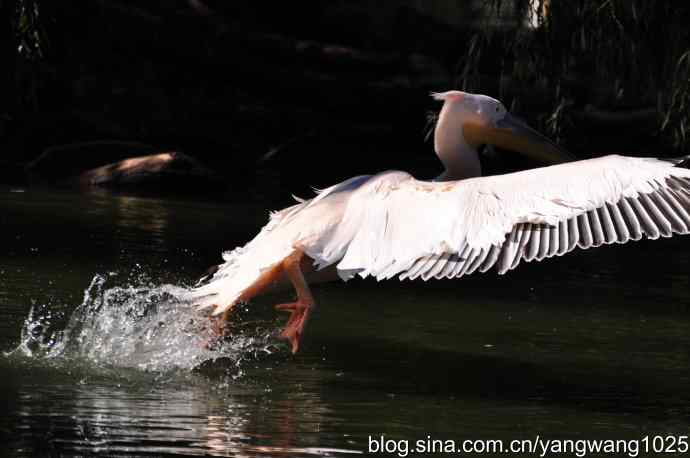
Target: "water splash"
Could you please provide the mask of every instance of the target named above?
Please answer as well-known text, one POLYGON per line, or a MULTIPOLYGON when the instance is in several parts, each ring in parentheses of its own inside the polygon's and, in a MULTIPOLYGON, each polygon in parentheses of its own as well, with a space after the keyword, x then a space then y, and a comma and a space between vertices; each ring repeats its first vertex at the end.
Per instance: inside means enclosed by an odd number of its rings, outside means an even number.
POLYGON ((105 287, 111 276, 95 275, 85 292, 83 301, 72 313, 63 328, 59 329, 59 316, 45 307, 32 307, 22 329, 20 345, 11 353, 47 360, 72 360, 85 361, 99 366, 136 368, 140 370, 162 372, 176 369, 191 370, 211 361, 222 359, 225 364, 229 362, 238 367, 243 360, 255 358, 259 354, 273 353, 275 349, 272 332, 259 325, 250 331, 236 334, 229 340, 208 346, 212 340, 207 313, 197 312, 188 299, 189 289, 173 285, 154 285, 144 278, 134 285, 105 287))

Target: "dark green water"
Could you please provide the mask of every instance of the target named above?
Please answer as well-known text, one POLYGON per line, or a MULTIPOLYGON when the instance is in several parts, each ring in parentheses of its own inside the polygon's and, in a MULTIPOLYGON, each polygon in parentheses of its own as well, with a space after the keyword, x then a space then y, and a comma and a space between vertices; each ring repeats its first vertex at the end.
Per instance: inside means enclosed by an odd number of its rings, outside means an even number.
POLYGON ((275 337, 284 319, 270 309, 278 297, 255 300, 236 316, 234 337, 215 355, 195 345, 201 318, 175 299, 177 288, 187 286, 225 250, 245 242, 265 221, 270 201, 244 205, 0 189, 0 388, 0 455, 5 456, 146 456, 175 455, 260 456, 346 456, 367 451, 368 435, 400 439, 531 439, 538 434, 546 438, 640 438, 647 434, 688 434, 690 414, 690 237, 602 248, 522 267, 505 277, 491 275, 433 283, 355 281, 314 287, 319 307, 308 328, 302 351, 294 358, 275 337))

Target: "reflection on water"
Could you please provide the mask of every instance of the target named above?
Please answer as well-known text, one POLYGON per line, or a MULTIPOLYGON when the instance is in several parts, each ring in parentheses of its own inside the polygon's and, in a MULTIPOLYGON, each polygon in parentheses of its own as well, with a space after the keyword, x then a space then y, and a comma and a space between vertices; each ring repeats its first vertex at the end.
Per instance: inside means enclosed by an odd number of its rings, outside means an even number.
POLYGON ((690 418, 690 326, 689 239, 663 240, 576 254, 541 264, 524 266, 505 278, 491 275, 433 284, 359 281, 315 287, 320 306, 309 325, 302 352, 294 358, 275 337, 282 321, 271 309, 274 298, 260 299, 237 311, 230 341, 210 352, 204 345, 206 320, 184 302, 182 293, 207 266, 218 261, 221 250, 241 244, 265 221, 267 205, 232 205, 111 196, 0 191, 0 220, 4 244, 0 244, 0 349, 6 353, 0 360, 0 456, 152 456, 169 455, 260 456, 345 456, 366 451, 368 436, 385 434, 392 439, 469 438, 531 439, 537 434, 547 438, 638 438, 645 434, 686 433, 690 418))
POLYGON ((104 380, 81 379, 75 386, 67 384, 53 385, 47 390, 35 385, 20 393, 21 406, 16 413, 14 428, 19 437, 14 437, 15 451, 24 448, 40 453, 48 451, 60 453, 103 452, 114 454, 129 452, 228 456, 253 456, 280 452, 289 456, 293 453, 323 455, 333 452, 346 453, 356 451, 322 446, 313 426, 324 420, 318 409, 311 409, 319 404, 307 398, 301 399, 299 407, 279 393, 275 399, 275 416, 267 412, 249 394, 256 388, 249 385, 233 387, 221 380, 213 388, 192 378, 179 375, 168 379, 146 381, 143 377, 118 378, 109 383, 104 380), (309 425, 305 429, 310 435, 300 431, 300 425, 309 425), (40 437, 49 440, 41 444, 40 437))

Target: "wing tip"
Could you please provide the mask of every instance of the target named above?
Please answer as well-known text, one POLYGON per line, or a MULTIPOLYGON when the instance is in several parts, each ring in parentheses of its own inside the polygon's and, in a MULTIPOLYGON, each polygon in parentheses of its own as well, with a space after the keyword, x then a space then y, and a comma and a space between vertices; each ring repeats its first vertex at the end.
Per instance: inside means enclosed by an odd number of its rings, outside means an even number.
POLYGON ((690 168, 690 155, 687 155, 683 156, 668 158, 657 158, 660 160, 665 162, 669 162, 672 164, 676 167, 686 168, 690 168))

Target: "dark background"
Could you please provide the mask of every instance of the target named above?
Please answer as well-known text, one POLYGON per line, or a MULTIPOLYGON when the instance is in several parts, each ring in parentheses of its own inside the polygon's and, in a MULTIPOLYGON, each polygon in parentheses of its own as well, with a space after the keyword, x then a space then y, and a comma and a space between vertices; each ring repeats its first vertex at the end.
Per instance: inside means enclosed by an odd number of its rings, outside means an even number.
MULTIPOLYGON (((441 172, 430 141, 424 142, 429 116, 439 109, 427 92, 460 89, 499 97, 510 109, 584 159, 609 152, 665 156, 690 154, 690 2, 686 0, 476 0, 235 2, 219 0, 0 0, 0 190, 0 220, 4 242, 0 260, 0 350, 12 350, 27 335, 52 341, 51 329, 64 329, 73 312, 96 273, 108 275, 116 285, 185 284, 220 259, 219 252, 248 240, 266 220, 265 210, 289 203, 291 192, 308 198, 311 186, 323 187, 356 174, 398 168, 425 179, 441 172), (187 161, 164 187, 152 176, 153 190, 212 200, 142 199, 98 193, 62 192, 62 188, 79 188, 85 171, 124 159, 166 151, 185 152, 208 172, 196 176, 187 161), (538 18, 528 18, 529 5, 537 6, 538 18)), ((197 453, 207 431, 228 431, 219 453, 244 453, 251 445, 345 447, 363 451, 368 433, 386 431, 399 438, 423 438, 431 431, 463 431, 467 437, 615 438, 686 432, 690 415, 689 258, 681 237, 584 252, 521 267, 505 277, 488 275, 432 284, 364 281, 318 286, 319 316, 310 323, 302 354, 292 359, 251 360, 252 347, 239 349, 250 372, 241 384, 185 374, 167 383, 167 373, 133 369, 142 352, 121 360, 118 351, 92 356, 93 343, 121 332, 99 333, 98 320, 76 318, 76 330, 93 323, 94 339, 57 358, 24 354, 0 358, 0 452, 32 455, 159 455, 162 446, 197 453)), ((245 321, 251 328, 255 319, 276 331, 282 324, 268 299, 254 303, 245 321)), ((487 174, 533 165, 499 153, 482 157, 487 174)), ((97 317, 126 316, 120 310, 140 303, 111 296, 97 317)), ((184 340, 160 346, 173 366, 187 360, 166 349, 185 350, 184 340)), ((128 193, 152 192, 143 181, 112 183, 128 193)), ((131 314, 129 326, 139 326, 139 314, 131 314)))
MULTIPOLYGON (((423 143, 430 113, 438 109, 427 93, 457 88, 492 95, 582 158, 614 152, 663 156, 689 154, 686 133, 689 129, 690 71, 690 7, 686 1, 605 0, 370 1, 230 2, 215 0, 178 0, 154 1, 102 0, 59 2, 43 0, 0 0, 0 181, 14 185, 74 186, 76 176, 89 169, 130 157, 164 151, 180 151, 200 161, 212 173, 214 180, 176 180, 170 186, 176 193, 207 192, 244 198, 248 192, 304 193, 312 186, 322 187, 352 175, 395 168, 408 170, 425 179, 441 172, 431 142, 423 143), (537 18, 529 18, 530 7, 538 10, 537 18)), ((483 158, 488 173, 527 165, 507 155, 483 158)))

